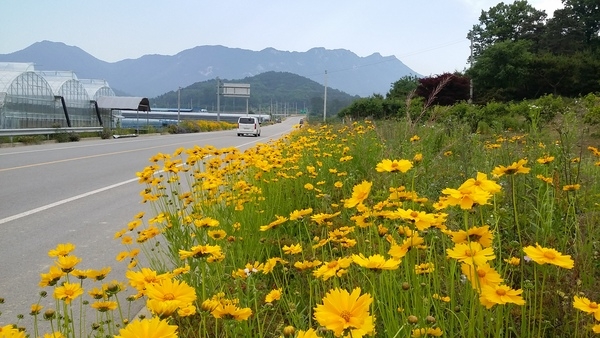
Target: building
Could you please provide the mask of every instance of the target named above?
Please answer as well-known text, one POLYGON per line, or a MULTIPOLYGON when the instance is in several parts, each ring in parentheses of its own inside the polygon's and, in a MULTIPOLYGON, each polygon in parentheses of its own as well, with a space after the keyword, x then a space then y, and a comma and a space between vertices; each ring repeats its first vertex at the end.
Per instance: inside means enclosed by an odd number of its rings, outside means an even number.
POLYGON ((150 109, 148 99, 144 98, 121 98, 121 100, 106 100, 110 97, 117 98, 115 94, 106 81, 94 79, 79 79, 72 71, 36 71, 33 63, 12 63, 0 62, 0 130, 17 129, 50 128, 114 127, 114 111, 122 109, 127 110, 141 110, 146 111, 150 109), (118 102, 118 106, 110 106, 118 102))

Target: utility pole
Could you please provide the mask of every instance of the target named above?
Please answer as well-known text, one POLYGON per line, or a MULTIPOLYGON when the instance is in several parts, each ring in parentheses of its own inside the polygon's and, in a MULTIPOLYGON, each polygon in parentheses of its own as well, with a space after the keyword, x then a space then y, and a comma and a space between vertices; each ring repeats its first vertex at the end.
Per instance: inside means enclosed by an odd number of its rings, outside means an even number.
POLYGON ((181 96, 180 98, 181 87, 178 87, 178 101, 177 110, 178 114, 177 121, 177 125, 179 125, 180 121, 180 100, 181 96))
POLYGON ((323 122, 326 122, 326 118, 327 102, 327 70, 325 70, 324 91, 324 107, 323 118, 323 122))
MULTIPOLYGON (((470 56, 469 60, 470 64, 470 68, 472 68, 473 64, 473 39, 472 32, 469 37, 470 37, 470 56)), ((473 95, 473 81, 471 77, 470 80, 470 88, 469 99, 468 103, 470 104, 472 103, 473 95)))
POLYGON ((220 122, 220 102, 221 90, 220 81, 219 77, 216 78, 217 86, 217 122, 220 122))

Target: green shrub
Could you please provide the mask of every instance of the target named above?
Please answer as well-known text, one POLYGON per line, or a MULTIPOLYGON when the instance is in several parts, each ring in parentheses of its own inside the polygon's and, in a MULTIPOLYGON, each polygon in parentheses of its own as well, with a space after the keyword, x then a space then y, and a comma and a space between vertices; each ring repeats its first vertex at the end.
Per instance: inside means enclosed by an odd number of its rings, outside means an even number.
POLYGON ((113 135, 113 133, 111 129, 106 127, 100 132, 100 135, 101 139, 108 139, 112 137, 113 135))
POLYGON ((27 135, 25 136, 19 136, 15 138, 15 141, 18 142, 29 145, 37 144, 41 144, 42 143, 44 139, 42 135, 27 135))

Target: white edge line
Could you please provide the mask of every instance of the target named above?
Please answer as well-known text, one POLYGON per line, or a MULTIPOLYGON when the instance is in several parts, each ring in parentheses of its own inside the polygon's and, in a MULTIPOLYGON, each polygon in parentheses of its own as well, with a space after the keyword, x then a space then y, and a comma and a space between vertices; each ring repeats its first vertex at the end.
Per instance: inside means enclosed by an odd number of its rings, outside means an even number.
POLYGON ((126 184, 139 180, 136 178, 129 180, 118 183, 95 190, 91 191, 75 196, 65 199, 49 204, 21 213, 2 219, 0 219, 0 224, 2 224, 24 217, 58 206, 67 203, 98 193, 120 186, 126 184))

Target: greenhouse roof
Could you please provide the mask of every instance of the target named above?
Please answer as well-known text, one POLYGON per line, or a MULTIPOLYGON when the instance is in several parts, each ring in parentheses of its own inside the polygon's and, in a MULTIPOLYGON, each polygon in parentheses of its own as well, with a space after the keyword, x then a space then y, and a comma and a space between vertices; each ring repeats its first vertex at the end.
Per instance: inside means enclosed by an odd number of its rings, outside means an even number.
POLYGON ((99 108, 109 109, 114 110, 123 110, 146 111, 151 111, 150 106, 148 98, 140 97, 132 97, 106 96, 102 96, 97 99, 97 103, 99 108))
POLYGON ((24 71, 14 70, 0 70, 0 92, 6 93, 9 87, 17 77, 24 73, 22 72, 24 71))
MULTIPOLYGON (((107 81, 103 80, 95 79, 79 79, 79 81, 84 87, 88 93, 88 94, 92 99, 100 89, 105 88, 109 90, 111 92, 113 92, 109 85, 107 81)), ((114 96, 114 92, 113 95, 111 96, 114 96)))
POLYGON ((29 71, 33 71, 35 70, 34 63, 30 63, 10 62, 0 62, 0 71, 17 71, 22 72, 29 71))

